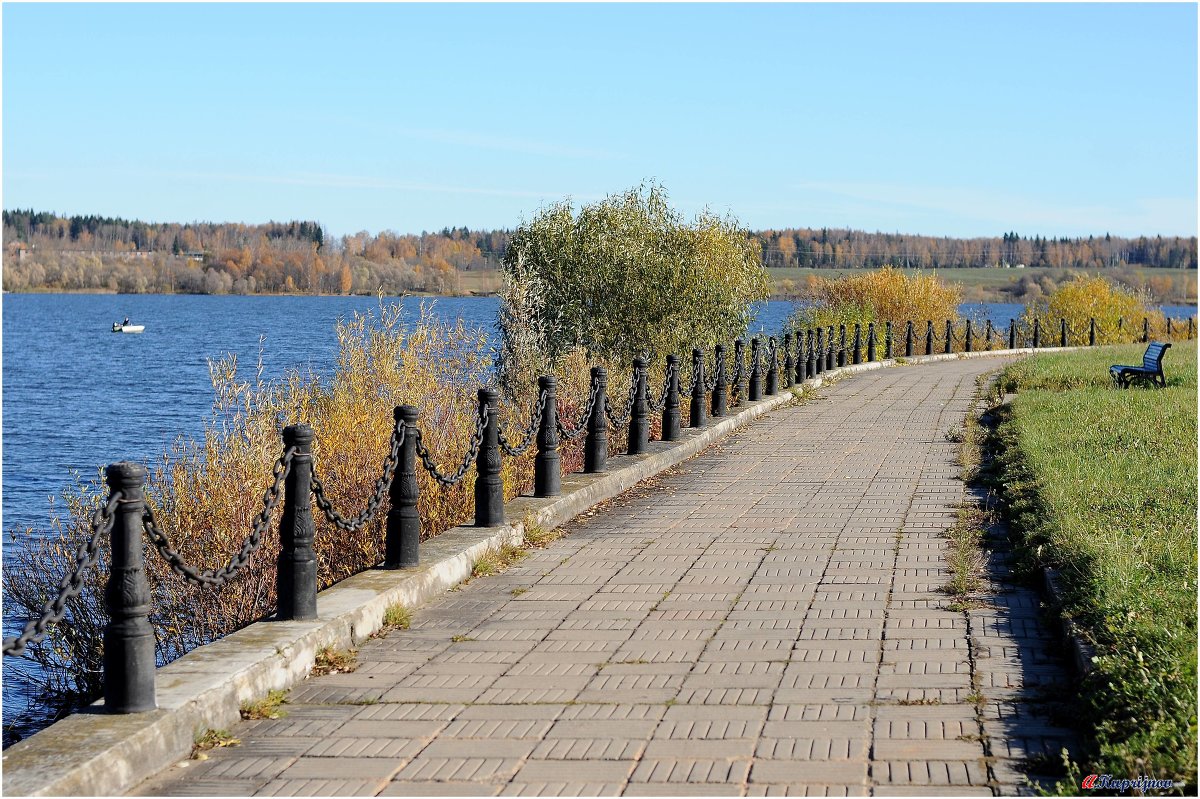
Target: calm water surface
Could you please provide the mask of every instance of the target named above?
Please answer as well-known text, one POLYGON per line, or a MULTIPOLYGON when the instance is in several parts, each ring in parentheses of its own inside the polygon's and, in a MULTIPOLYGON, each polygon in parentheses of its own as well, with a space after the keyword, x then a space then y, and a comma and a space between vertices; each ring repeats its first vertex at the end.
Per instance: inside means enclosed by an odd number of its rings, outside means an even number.
MULTIPOLYGON (((261 351, 266 379, 277 378, 292 369, 329 376, 337 355, 336 322, 359 312, 378 311, 375 297, 269 297, 162 295, 10 295, 3 295, 3 379, 2 502, 0 508, 3 530, 47 527, 49 499, 71 483, 73 472, 89 480, 103 464, 124 460, 149 461, 168 448, 178 436, 199 437, 212 406, 208 359, 235 353, 244 377, 251 377, 261 351), (111 323, 127 316, 147 329, 140 335, 112 334, 111 323)), ((442 321, 460 320, 494 334, 498 303, 494 297, 424 299, 442 321)), ((776 333, 792 310, 791 302, 773 301, 757 305, 751 332, 776 333)), ((1022 310, 1020 305, 972 304, 961 307, 964 314, 1003 325, 1022 310)), ((4 681, 4 718, 24 702, 4 681)), ((416 320, 422 299, 409 297, 402 304, 409 319, 416 320)), ((24 621, 4 617, 4 635, 13 635, 24 621)), ((1195 313, 1194 307, 1167 311, 1180 316, 1195 313)), ((5 536, 5 552, 14 544, 5 536)))

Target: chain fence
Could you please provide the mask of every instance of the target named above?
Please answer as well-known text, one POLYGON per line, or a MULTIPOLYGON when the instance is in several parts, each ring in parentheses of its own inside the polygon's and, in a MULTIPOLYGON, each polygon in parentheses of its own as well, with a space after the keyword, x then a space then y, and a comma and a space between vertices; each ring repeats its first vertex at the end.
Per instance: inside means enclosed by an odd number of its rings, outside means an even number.
POLYGON ((4 638, 2 644, 3 656, 22 656, 29 645, 43 640, 50 625, 61 621, 65 615, 68 602, 82 592, 84 584, 84 574, 98 559, 101 539, 110 534, 114 525, 115 511, 124 495, 119 491, 114 491, 106 504, 96 509, 90 522, 91 534, 76 550, 74 566, 60 581, 56 595, 45 603, 38 618, 27 621, 21 633, 17 636, 4 638))

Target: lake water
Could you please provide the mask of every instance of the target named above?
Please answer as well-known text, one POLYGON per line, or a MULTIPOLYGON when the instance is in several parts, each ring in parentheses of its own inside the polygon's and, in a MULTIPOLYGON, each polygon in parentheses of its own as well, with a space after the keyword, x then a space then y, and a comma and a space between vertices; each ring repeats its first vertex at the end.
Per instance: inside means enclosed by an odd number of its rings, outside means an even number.
MULTIPOLYGON (((3 494, 0 521, 4 529, 47 526, 49 497, 60 493, 75 471, 88 480, 106 462, 153 459, 178 436, 198 437, 209 414, 212 396, 207 359, 235 353, 245 376, 251 375, 262 349, 265 378, 276 378, 293 369, 329 375, 337 353, 336 320, 379 308, 374 297, 328 297, 8 294, 2 299, 3 333, 3 494), (126 317, 147 328, 140 336, 111 334, 111 322, 126 317)), ((443 321, 458 319, 494 332, 498 303, 495 297, 425 299, 443 321)), ((788 301, 772 301, 757 305, 751 332, 777 333, 794 306, 788 301)), ((1022 311, 1020 305, 972 304, 961 307, 963 314, 1003 325, 1022 311)), ((22 700, 4 681, 4 718, 21 707, 22 700)), ((405 313, 416 319, 422 299, 404 298, 405 313)), ((23 621, 4 617, 4 635, 15 634, 23 621)), ((1167 309, 1176 316, 1195 314, 1195 308, 1167 309)), ((5 551, 13 543, 5 536, 5 551)))

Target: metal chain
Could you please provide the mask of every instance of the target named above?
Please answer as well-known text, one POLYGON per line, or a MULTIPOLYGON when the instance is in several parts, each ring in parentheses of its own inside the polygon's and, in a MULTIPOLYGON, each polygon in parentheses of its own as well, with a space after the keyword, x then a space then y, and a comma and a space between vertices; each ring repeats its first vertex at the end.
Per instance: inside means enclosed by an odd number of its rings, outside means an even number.
POLYGON ((636 397, 637 388, 640 375, 635 374, 631 382, 624 408, 623 415, 618 416, 614 410, 606 394, 605 401, 605 412, 612 424, 616 427, 624 427, 629 421, 633 405, 636 397))
POLYGON ((397 420, 391 436, 390 451, 384 462, 383 474, 376 482, 375 487, 364 511, 354 518, 346 518, 336 512, 325 494, 323 483, 319 480, 314 469, 312 477, 312 491, 315 503, 329 521, 338 528, 347 532, 355 532, 370 522, 374 517, 393 481, 395 470, 398 465, 402 446, 406 437, 407 428, 404 420, 397 420))
POLYGON ((158 526, 149 505, 145 506, 142 519, 145 530, 151 542, 172 570, 189 581, 199 585, 218 586, 226 583, 246 566, 254 553, 261 546, 265 532, 296 453, 296 447, 289 447, 273 465, 274 481, 264 494, 263 507, 252 524, 251 532, 237 553, 231 557, 227 565, 219 569, 200 572, 186 563, 172 546, 167 536, 158 526))
POLYGON ((484 431, 487 424, 487 410, 482 408, 476 419, 476 428, 467 451, 464 456, 457 470, 449 476, 442 473, 423 444, 422 435, 419 429, 416 429, 416 451, 424 466, 438 483, 444 486, 452 486, 460 482, 469 468, 472 461, 476 458, 484 436, 484 431))
POLYGON ((581 437, 587 432, 588 422, 594 409, 598 393, 597 386, 593 383, 590 389, 589 394, 579 425, 573 430, 569 429, 563 423, 561 418, 556 419, 556 426, 561 436, 566 440, 571 441, 576 440, 581 437))
POLYGON ((655 401, 652 394, 648 391, 648 397, 647 397, 649 408, 652 413, 657 413, 663 410, 665 406, 669 389, 671 378, 673 373, 678 375, 679 367, 677 363, 668 364, 659 399, 655 401))
POLYGON ((741 398, 741 379, 743 375, 743 362, 740 358, 735 362, 734 371, 728 384, 731 391, 731 396, 735 402, 741 398))
POLYGON ((4 656, 20 656, 24 654, 28 645, 43 640, 48 626, 61 620, 65 614, 67 603, 82 592, 83 586, 83 575, 95 562, 99 555, 99 544, 102 538, 111 532, 115 520, 114 512, 123 494, 116 490, 111 495, 107 504, 95 511, 91 521, 92 535, 76 549, 74 568, 60 580, 57 595, 44 604, 40 616, 26 623, 20 635, 3 639, 2 650, 4 656))
POLYGON ((706 378, 704 386, 706 391, 712 392, 716 387, 718 376, 723 370, 725 358, 724 351, 714 356, 714 364, 713 368, 709 374, 711 374, 711 379, 706 378))
POLYGON ((546 402, 548 398, 548 392, 542 390, 532 413, 530 422, 523 432, 524 442, 519 446, 512 446, 503 432, 503 428, 498 426, 498 437, 500 446, 506 454, 515 457, 524 454, 536 439, 536 434, 543 418, 546 402))

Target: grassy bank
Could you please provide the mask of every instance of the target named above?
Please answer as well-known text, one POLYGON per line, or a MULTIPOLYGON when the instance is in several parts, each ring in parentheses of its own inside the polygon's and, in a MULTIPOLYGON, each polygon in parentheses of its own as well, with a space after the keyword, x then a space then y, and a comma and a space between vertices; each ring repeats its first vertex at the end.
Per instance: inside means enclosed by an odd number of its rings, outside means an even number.
POLYGON ((1107 367, 1114 363, 1140 363, 1144 345, 1127 345, 1084 352, 1040 355, 1009 367, 1001 378, 1007 389, 1019 392, 999 429, 1003 485, 1013 528, 1022 534, 1021 553, 1026 566, 1058 568, 1067 594, 1065 608, 1099 651, 1095 672, 1080 686, 1079 697, 1095 750, 1081 757, 1082 773, 1109 773, 1119 777, 1144 775, 1173 780, 1195 793, 1197 760, 1197 375, 1195 342, 1178 342, 1168 352, 1164 366, 1168 379, 1167 389, 1114 390, 1108 382, 1107 367))

